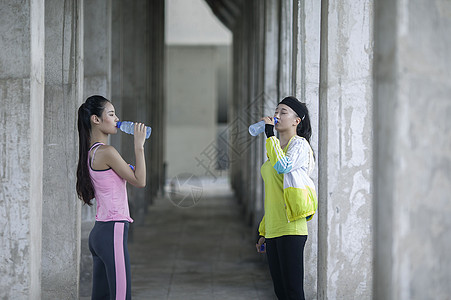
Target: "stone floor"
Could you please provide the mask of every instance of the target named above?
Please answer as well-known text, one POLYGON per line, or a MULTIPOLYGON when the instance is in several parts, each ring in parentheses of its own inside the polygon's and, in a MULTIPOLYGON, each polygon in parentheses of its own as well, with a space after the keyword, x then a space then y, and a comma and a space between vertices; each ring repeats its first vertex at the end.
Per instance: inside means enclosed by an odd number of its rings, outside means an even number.
MULTIPOLYGON (((132 274, 132 299, 221 299, 275 299, 268 269, 264 256, 256 253, 254 244, 255 238, 253 229, 245 225, 240 208, 227 185, 223 183, 202 185, 197 188, 168 194, 163 198, 158 199, 155 204, 150 207, 145 224, 134 227, 132 240, 129 244, 132 274)), ((79 299, 89 299, 89 297, 83 297, 79 299)))

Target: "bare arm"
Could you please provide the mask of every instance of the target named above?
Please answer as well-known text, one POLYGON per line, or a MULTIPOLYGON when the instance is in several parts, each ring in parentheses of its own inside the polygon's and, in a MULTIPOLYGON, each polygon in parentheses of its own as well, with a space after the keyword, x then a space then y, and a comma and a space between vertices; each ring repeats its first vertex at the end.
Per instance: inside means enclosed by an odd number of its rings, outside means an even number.
POLYGON ((135 124, 134 147, 136 163, 135 170, 132 170, 128 164, 124 160, 114 147, 110 146, 102 146, 97 153, 96 158, 101 163, 111 168, 121 177, 131 184, 137 187, 145 187, 146 183, 146 168, 144 152, 145 132, 145 125, 140 123, 139 124, 135 124))

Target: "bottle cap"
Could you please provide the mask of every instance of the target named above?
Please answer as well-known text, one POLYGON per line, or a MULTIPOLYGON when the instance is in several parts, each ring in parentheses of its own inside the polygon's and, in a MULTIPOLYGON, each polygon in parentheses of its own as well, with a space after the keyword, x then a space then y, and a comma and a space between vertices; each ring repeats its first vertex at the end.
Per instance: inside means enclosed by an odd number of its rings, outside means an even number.
POLYGON ((117 128, 120 128, 122 122, 120 121, 118 121, 116 125, 117 128))

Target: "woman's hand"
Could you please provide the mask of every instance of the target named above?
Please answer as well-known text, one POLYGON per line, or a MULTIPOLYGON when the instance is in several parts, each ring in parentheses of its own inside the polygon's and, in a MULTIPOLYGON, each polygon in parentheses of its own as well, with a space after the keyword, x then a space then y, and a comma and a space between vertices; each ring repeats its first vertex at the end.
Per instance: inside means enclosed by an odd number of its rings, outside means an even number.
POLYGON ((264 116, 261 120, 265 121, 265 124, 274 125, 274 118, 269 116, 265 117, 264 116))
POLYGON ((142 123, 135 123, 134 132, 134 140, 135 154, 136 164, 134 172, 134 175, 136 179, 136 184, 133 184, 137 187, 145 187, 146 183, 146 168, 144 151, 144 147, 146 132, 146 126, 142 123))
POLYGON ((142 123, 135 123, 134 126, 134 145, 136 150, 136 148, 140 149, 144 147, 145 140, 146 134, 146 126, 142 123))
POLYGON ((265 237, 260 237, 256 245, 257 252, 260 253, 266 253, 266 248, 265 237), (262 247, 263 244, 263 249, 262 247))

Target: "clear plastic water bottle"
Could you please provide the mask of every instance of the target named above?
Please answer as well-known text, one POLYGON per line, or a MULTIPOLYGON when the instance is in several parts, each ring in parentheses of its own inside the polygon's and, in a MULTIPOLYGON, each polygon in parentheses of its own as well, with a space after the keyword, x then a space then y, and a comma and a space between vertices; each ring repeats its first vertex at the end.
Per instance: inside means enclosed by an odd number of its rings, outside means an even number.
MULTIPOLYGON (((265 120, 264 122, 263 120, 249 126, 249 132, 252 136, 256 136, 261 133, 265 131, 265 120)), ((277 124, 278 121, 277 118, 274 118, 274 124, 277 124)))
MULTIPOLYGON (((126 133, 133 135, 134 133, 134 122, 126 121, 118 121, 116 125, 117 128, 126 133)), ((146 138, 147 140, 150 136, 151 134, 151 127, 147 126, 146 127, 146 138)))

